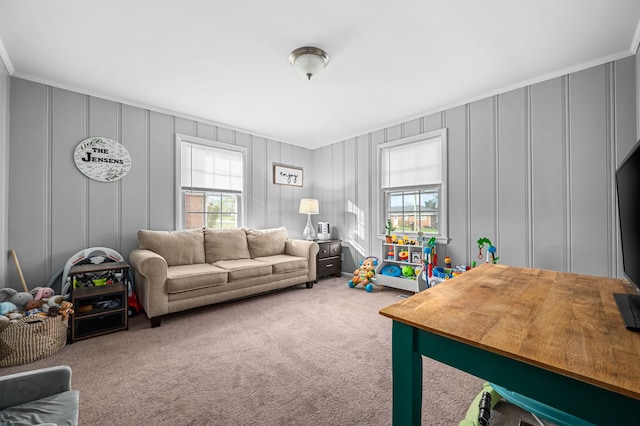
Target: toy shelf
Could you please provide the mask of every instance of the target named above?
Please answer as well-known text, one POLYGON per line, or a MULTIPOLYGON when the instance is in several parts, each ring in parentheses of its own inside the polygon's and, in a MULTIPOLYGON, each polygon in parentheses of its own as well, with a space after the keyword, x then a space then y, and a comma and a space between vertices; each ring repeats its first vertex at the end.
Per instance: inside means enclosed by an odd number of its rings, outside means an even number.
POLYGON ((422 267, 422 245, 413 245, 395 244, 382 242, 382 259, 380 263, 376 268, 376 273, 377 283, 382 286, 392 287, 407 291, 418 292, 427 289, 426 282, 421 278, 422 274, 420 274, 413 279, 383 275, 381 272, 384 267, 388 265, 394 265, 401 267, 408 264, 414 268, 418 267, 422 267), (403 252, 407 252, 407 260, 404 260, 401 256, 403 252))

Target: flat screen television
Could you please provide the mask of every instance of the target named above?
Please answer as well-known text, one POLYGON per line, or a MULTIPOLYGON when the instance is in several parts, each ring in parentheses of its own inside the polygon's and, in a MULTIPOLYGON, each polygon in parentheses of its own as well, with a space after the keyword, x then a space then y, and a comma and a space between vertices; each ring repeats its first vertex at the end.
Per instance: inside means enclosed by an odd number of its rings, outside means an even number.
POLYGON ((640 190, 640 140, 634 147, 616 171, 616 180, 622 252, 623 270, 626 277, 633 286, 638 290, 639 294, 624 294, 614 293, 614 297, 625 323, 626 328, 635 331, 640 331, 640 202, 639 198, 640 190))

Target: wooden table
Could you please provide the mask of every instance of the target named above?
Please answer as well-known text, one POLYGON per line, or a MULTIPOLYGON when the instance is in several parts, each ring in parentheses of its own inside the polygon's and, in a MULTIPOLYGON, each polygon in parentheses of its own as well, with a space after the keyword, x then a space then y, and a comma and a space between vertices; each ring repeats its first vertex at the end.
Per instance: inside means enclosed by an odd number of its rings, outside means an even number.
POLYGON ((381 314, 392 319, 393 409, 393 425, 419 425, 421 421, 422 389, 423 382, 421 354, 599 425, 623 425, 640 424, 640 333, 626 330, 612 293, 634 293, 633 288, 625 280, 489 264, 484 264, 452 279, 381 310, 381 314))

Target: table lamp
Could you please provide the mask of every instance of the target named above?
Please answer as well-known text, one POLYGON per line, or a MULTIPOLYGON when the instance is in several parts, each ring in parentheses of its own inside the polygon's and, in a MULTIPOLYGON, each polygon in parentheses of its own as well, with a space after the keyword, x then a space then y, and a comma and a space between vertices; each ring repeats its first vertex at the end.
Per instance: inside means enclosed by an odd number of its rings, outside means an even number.
POLYGON ((311 214, 319 214, 319 207, 317 199, 301 199, 300 203, 299 212, 301 214, 307 214, 307 222, 302 234, 304 239, 309 240, 314 240, 316 235, 313 227, 311 221, 311 214))

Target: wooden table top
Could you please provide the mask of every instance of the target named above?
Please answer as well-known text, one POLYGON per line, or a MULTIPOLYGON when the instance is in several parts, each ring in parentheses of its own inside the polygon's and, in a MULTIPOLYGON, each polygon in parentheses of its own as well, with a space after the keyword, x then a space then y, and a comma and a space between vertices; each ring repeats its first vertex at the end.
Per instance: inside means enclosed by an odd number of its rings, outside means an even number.
POLYGON ((640 400, 640 333, 626 330, 612 293, 635 293, 627 280, 490 264, 483 264, 449 281, 435 286, 381 310, 382 315, 417 328, 440 335, 598 386, 640 400))

